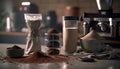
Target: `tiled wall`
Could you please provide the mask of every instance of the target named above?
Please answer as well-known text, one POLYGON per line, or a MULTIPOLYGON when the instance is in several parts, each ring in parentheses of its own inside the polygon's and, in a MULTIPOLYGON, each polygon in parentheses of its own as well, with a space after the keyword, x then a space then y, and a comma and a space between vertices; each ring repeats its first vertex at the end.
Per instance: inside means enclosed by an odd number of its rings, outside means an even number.
MULTIPOLYGON (((47 11, 51 10, 55 10, 57 14, 58 18, 58 22, 60 22, 61 24, 62 20, 62 16, 64 15, 66 6, 77 6, 80 8, 80 12, 79 12, 81 17, 81 14, 82 16, 84 12, 89 12, 96 13, 98 9, 97 8, 96 0, 11 0, 13 3, 13 7, 18 7, 19 6, 21 2, 25 1, 29 1, 35 3, 39 8, 39 12, 42 13, 43 16, 47 11)), ((113 0, 113 12, 115 12, 120 13, 120 3, 119 5, 120 1, 120 0, 113 0)), ((1 3, 6 3, 5 2, 8 0, 5 0, 6 1, 4 2, 4 0, 3 0, 0 2, 0 9, 5 7, 1 7, 1 3)))
MULTIPOLYGON (((66 5, 67 6, 78 6, 80 9, 80 15, 83 15, 84 12, 93 12, 93 13, 97 12, 98 9, 97 8, 96 0, 23 0, 26 1, 30 1, 36 4, 37 5, 38 5, 40 13, 44 14, 48 11, 51 10, 55 10, 58 16, 58 21, 61 22, 62 21, 62 17, 64 14, 66 5)), ((114 12, 120 12, 120 3, 119 5, 120 1, 120 0, 113 0, 113 6, 114 12)), ((13 0, 17 6, 20 2, 17 1, 24 1, 22 0, 13 0)))
POLYGON ((39 9, 42 14, 43 14, 48 11, 51 10, 55 10, 58 16, 58 21, 61 22, 62 21, 62 17, 64 14, 66 6, 78 6, 80 9, 80 15, 84 14, 83 13, 83 12, 88 11, 92 12, 96 12, 97 8, 96 2, 93 0, 89 1, 85 0, 73 0, 75 1, 71 0, 46 0, 48 1, 44 0, 32 0, 32 2, 33 2, 39 6, 39 9))

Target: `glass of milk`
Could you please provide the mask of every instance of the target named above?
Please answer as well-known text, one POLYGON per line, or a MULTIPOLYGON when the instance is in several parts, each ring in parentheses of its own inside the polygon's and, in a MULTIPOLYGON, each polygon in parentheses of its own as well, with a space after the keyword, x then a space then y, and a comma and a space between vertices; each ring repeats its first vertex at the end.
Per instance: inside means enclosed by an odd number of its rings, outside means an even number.
POLYGON ((64 54, 72 54, 76 51, 77 47, 77 43, 78 31, 78 27, 79 17, 73 16, 63 16, 63 48, 62 49, 64 54))

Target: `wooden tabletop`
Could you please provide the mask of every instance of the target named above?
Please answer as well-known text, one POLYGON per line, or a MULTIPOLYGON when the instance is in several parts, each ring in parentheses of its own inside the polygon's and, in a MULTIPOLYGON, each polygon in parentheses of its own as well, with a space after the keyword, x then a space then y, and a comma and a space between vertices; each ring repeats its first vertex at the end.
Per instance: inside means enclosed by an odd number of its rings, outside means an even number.
MULTIPOLYGON (((23 32, 8 32, 0 31, 0 35, 9 36, 27 36, 27 33, 23 32)), ((120 44, 120 41, 118 40, 106 40, 103 42, 108 43, 120 44)))
POLYGON ((27 36, 27 33, 23 32, 8 32, 0 31, 0 35, 3 35, 8 36, 6 35, 11 36, 27 36))

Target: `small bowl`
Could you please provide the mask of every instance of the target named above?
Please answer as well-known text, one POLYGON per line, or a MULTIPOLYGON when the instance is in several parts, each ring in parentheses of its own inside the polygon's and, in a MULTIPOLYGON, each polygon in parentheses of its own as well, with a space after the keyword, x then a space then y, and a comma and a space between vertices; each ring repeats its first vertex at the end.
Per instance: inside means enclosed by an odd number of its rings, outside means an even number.
POLYGON ((80 42, 82 49, 87 52, 92 52, 92 53, 96 52, 100 52, 103 51, 103 50, 105 46, 103 42, 99 40, 82 40, 81 38, 80 42))
POLYGON ((16 58, 23 57, 24 53, 24 49, 17 49, 7 48, 7 53, 6 51, 7 55, 8 56, 14 58, 16 58))

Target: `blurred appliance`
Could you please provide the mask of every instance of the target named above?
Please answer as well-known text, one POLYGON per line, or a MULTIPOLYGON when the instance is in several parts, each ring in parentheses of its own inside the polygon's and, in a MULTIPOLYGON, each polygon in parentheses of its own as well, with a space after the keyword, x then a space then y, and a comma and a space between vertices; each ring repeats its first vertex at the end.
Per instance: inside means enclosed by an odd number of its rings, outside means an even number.
POLYGON ((108 37, 112 38, 116 37, 114 38, 119 37, 120 37, 119 31, 120 29, 119 30, 120 20, 120 13, 113 13, 112 4, 112 0, 96 0, 98 8, 98 12, 100 13, 84 13, 83 19, 84 21, 83 27, 84 31, 83 29, 84 33, 84 35, 85 35, 90 32, 91 29, 97 30, 96 31, 99 35, 103 37, 108 37))
POLYGON ((38 13, 39 12, 38 7, 37 5, 31 2, 22 2, 20 8, 19 6, 19 11, 26 13, 38 13))
POLYGON ((29 2, 22 2, 20 6, 16 8, 18 9, 15 9, 15 19, 14 17, 15 21, 15 31, 21 31, 21 29, 26 27, 26 24, 24 18, 24 13, 38 13, 39 12, 38 7, 36 4, 29 2))
POLYGON ((56 11, 52 10, 50 10, 46 12, 44 16, 44 22, 46 25, 46 27, 50 28, 54 28, 56 26, 57 22, 57 16, 56 11))
POLYGON ((56 29, 59 33, 60 32, 62 31, 62 24, 58 23, 58 22, 57 18, 58 20, 57 14, 55 10, 48 10, 43 16, 43 21, 42 19, 43 22, 41 26, 42 29, 44 29, 44 32, 48 32, 49 29, 52 28, 56 29))

